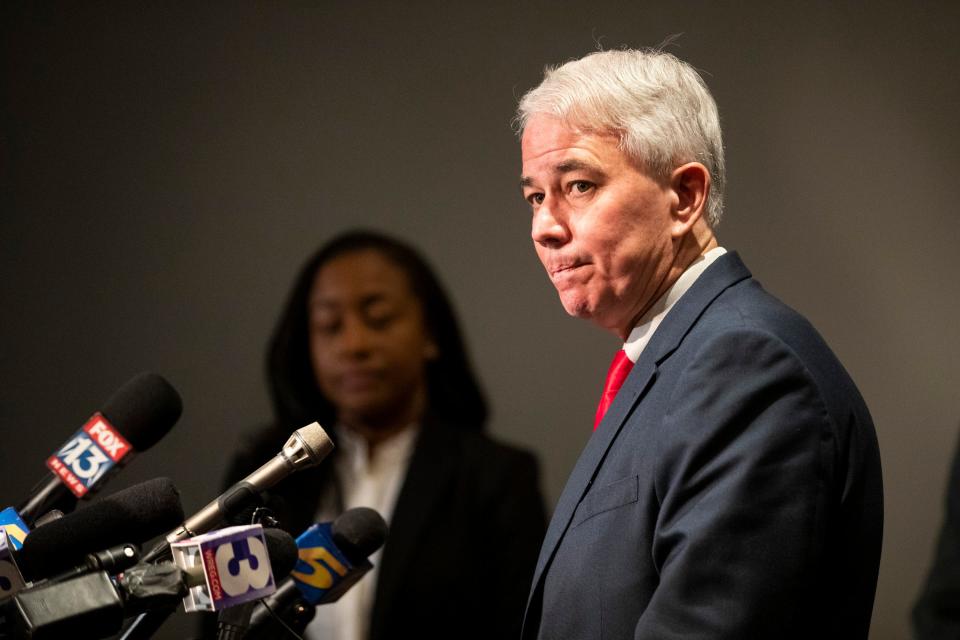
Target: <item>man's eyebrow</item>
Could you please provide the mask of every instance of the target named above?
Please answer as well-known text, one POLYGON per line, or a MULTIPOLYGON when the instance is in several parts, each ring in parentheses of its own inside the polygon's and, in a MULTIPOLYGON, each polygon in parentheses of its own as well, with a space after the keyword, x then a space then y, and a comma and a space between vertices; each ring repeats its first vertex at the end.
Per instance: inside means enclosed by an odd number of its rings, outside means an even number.
POLYGON ((575 159, 570 159, 559 164, 555 167, 555 171, 559 173, 566 173, 576 171, 595 171, 596 167, 589 163, 575 159))
MULTIPOLYGON (((575 159, 570 159, 562 162, 554 167, 554 172, 561 174, 577 171, 592 171, 594 172, 598 170, 596 166, 584 161, 575 159)), ((533 179, 528 176, 521 176, 520 183, 520 187, 524 188, 532 185, 533 179)))

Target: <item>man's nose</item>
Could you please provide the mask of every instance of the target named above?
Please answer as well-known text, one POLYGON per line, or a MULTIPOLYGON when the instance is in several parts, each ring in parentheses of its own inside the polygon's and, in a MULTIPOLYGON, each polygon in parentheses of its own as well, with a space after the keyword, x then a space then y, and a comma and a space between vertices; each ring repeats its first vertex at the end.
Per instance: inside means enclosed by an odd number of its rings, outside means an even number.
POLYGON ((531 236, 534 242, 546 247, 558 247, 570 241, 570 232, 564 215, 555 200, 545 199, 533 214, 531 236))

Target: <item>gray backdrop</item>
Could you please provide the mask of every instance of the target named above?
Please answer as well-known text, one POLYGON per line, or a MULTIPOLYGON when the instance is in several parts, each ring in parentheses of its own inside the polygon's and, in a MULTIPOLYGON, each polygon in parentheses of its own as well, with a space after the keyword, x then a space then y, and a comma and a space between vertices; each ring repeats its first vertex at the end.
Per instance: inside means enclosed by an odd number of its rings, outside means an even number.
POLYGON ((654 45, 682 33, 670 50, 702 69, 721 107, 730 173, 727 214, 718 234, 725 247, 738 250, 766 287, 810 317, 851 370, 875 416, 884 461, 887 519, 873 638, 906 637, 909 608, 925 575, 941 513, 943 483, 958 431, 958 233, 952 176, 960 165, 958 3, 828 3, 797 6, 754 0, 728 6, 711 2, 569 2, 514 4, 428 2, 207 4, 191 11, 125 3, 77 8, 3 4, 2 21, 0 292, 4 316, 0 336, 0 505, 17 504, 43 472, 43 460, 115 389, 137 371, 154 370, 168 377, 184 397, 185 413, 172 433, 110 484, 108 492, 162 473, 175 479, 190 512, 212 498, 237 433, 270 418, 263 373, 263 349, 296 269, 307 254, 331 235, 357 225, 380 228, 416 243, 437 267, 457 303, 479 372, 495 409, 492 432, 538 451, 550 507, 587 436, 605 368, 618 340, 564 314, 531 248, 528 211, 518 193, 519 148, 509 125, 517 96, 538 81, 543 67, 601 47, 654 45))

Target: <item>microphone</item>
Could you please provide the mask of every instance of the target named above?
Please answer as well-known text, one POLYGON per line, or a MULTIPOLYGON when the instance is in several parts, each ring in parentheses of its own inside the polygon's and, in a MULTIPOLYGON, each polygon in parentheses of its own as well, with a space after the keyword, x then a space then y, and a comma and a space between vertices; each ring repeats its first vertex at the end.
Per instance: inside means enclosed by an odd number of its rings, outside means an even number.
POLYGON ((267 596, 276 591, 276 582, 273 577, 271 557, 264 531, 271 531, 272 544, 279 563, 288 574, 296 560, 297 548, 290 535, 275 529, 265 529, 260 524, 229 527, 170 544, 174 563, 192 577, 191 587, 183 602, 186 611, 218 611, 267 596))
POLYGON ((344 512, 330 524, 314 524, 297 538, 300 561, 291 575, 306 599, 313 604, 323 604, 336 601, 373 567, 367 557, 382 546, 388 534, 388 527, 378 512, 366 507, 358 507, 344 512))
POLYGON ((4 528, 0 527, 0 602, 7 600, 25 587, 25 583, 18 565, 13 549, 13 540, 4 528))
MULTIPOLYGON (((175 554, 175 559, 154 564, 142 563, 127 571, 120 577, 120 583, 127 594, 127 615, 135 614, 153 610, 174 608, 188 597, 189 591, 199 587, 198 599, 205 601, 210 600, 208 583, 212 581, 212 575, 208 574, 203 563, 192 564, 175 554)), ((297 559, 297 547, 292 537, 284 531, 276 528, 263 528, 262 534, 274 579, 286 577, 292 569, 297 559)), ((241 563, 237 562, 235 568, 239 569, 241 563)), ((185 602, 185 610, 189 611, 185 602)))
POLYGON ((63 517, 66 514, 58 509, 52 509, 41 516, 34 521, 34 526, 39 527, 43 525, 63 517))
MULTIPOLYGON (((245 635, 250 623, 251 615, 260 598, 251 598, 241 605, 221 610, 218 617, 218 640, 241 640, 245 635)), ((281 529, 264 529, 265 533, 272 532, 277 541, 279 554, 270 553, 271 564, 274 568, 274 580, 285 577, 292 571, 297 561, 298 549, 293 537, 281 529)), ((268 538, 268 547, 271 542, 268 538)))
POLYGON ((222 522, 244 510, 251 502, 259 499, 259 494, 273 486, 294 472, 317 465, 332 451, 334 444, 320 425, 315 422, 294 431, 276 456, 222 494, 188 519, 179 527, 166 536, 166 541, 162 542, 145 555, 146 560, 153 561, 169 554, 169 545, 212 530, 222 522))
MULTIPOLYGON (((314 422, 292 433, 276 456, 193 515, 144 555, 144 559, 149 562, 170 557, 172 544, 209 531, 219 525, 221 521, 229 520, 260 499, 260 494, 296 471, 318 465, 332 450, 334 445, 319 423, 314 422)), ((158 612, 149 612, 140 616, 125 630, 121 640, 137 640, 149 637, 163 623, 165 616, 158 612)))
POLYGON ((78 500, 97 488, 113 470, 128 462, 135 452, 145 451, 158 442, 179 418, 182 411, 182 402, 178 393, 165 379, 155 373, 141 373, 131 379, 113 394, 104 404, 46 463, 52 474, 34 487, 29 498, 19 508, 20 516, 29 524, 53 508, 68 512, 74 508, 78 500))
POLYGON ((36 528, 26 538, 17 555, 24 579, 35 581, 84 564, 87 555, 117 545, 143 543, 162 533, 183 520, 183 511, 178 491, 169 478, 157 478, 137 484, 108 496, 77 511, 36 528))
MULTIPOLYGON (((46 638, 77 637, 92 638, 109 637, 120 631, 125 617, 149 611, 166 610, 176 607, 189 591, 208 582, 211 577, 194 564, 185 570, 172 561, 156 564, 141 563, 128 570, 114 583, 106 570, 78 576, 59 582, 49 582, 22 591, 13 598, 5 627, 13 631, 15 637, 46 638)), ((233 537, 249 542, 254 539, 264 544, 265 553, 257 552, 257 559, 262 560, 268 574, 271 565, 275 566, 277 575, 283 575, 291 569, 296 559, 296 547, 290 535, 276 529, 265 529, 233 537)), ((250 557, 238 558, 233 552, 233 546, 228 543, 223 553, 214 552, 214 557, 220 555, 220 569, 229 573, 232 568, 238 569, 238 575, 243 575, 252 563, 250 557)), ((208 536, 226 539, 231 535, 214 532, 208 536)), ((252 530, 261 528, 257 525, 241 528, 252 530)))
POLYGON ((383 545, 388 534, 388 526, 378 512, 366 507, 348 509, 331 523, 314 524, 298 536, 299 559, 290 579, 283 582, 275 593, 256 606, 251 616, 250 629, 246 637, 252 639, 272 637, 273 615, 290 622, 292 627, 301 632, 312 619, 314 606, 336 601, 373 567, 367 558, 383 545))
POLYGON ((74 568, 48 579, 51 582, 59 582, 92 572, 105 571, 111 576, 115 576, 136 565, 140 559, 140 550, 137 545, 130 543, 124 543, 99 551, 87 554, 80 564, 76 565, 74 568))

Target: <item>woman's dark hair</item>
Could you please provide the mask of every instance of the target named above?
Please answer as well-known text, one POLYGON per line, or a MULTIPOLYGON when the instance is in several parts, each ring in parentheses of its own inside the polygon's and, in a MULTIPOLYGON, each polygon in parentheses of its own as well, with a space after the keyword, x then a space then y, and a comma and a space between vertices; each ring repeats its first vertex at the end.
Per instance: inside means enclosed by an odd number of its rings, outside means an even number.
POLYGON ((419 299, 427 332, 437 347, 439 356, 426 364, 427 398, 426 416, 471 429, 482 430, 487 418, 487 406, 479 385, 471 369, 455 313, 448 297, 428 264, 413 248, 391 237, 375 232, 362 230, 349 232, 336 237, 320 248, 301 269, 270 343, 267 361, 268 375, 278 426, 297 426, 315 420, 326 426, 334 426, 337 411, 318 387, 310 359, 308 310, 308 299, 316 274, 322 266, 340 255, 369 250, 376 251, 405 272, 415 296, 419 299))

